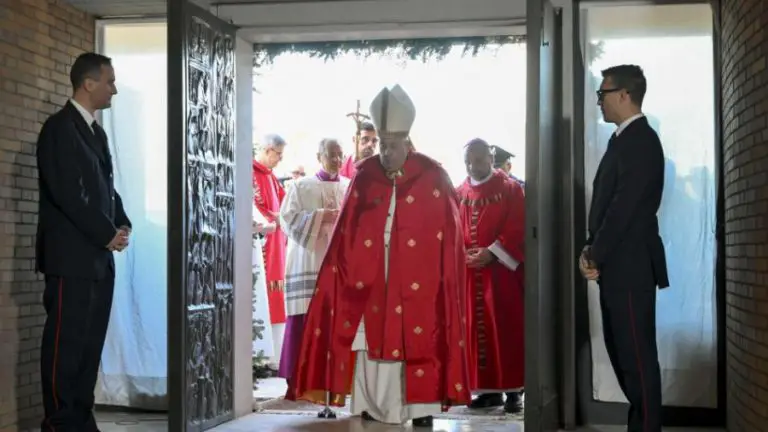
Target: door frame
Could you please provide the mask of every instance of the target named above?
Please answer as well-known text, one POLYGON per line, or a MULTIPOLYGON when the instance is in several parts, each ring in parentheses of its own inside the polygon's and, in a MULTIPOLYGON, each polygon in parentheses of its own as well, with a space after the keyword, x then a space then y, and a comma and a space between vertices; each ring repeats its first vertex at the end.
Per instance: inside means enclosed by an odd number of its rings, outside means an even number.
POLYGON ((574 428, 576 399, 574 361, 569 361, 574 348, 572 335, 573 311, 571 298, 573 290, 572 276, 575 266, 573 226, 570 216, 573 212, 573 193, 569 174, 572 170, 572 147, 566 143, 571 140, 571 122, 563 105, 569 101, 566 63, 563 58, 568 49, 564 42, 568 16, 558 2, 551 0, 527 0, 527 84, 528 90, 526 116, 526 178, 528 182, 526 197, 525 369, 526 396, 525 401, 525 429, 533 431, 555 431, 561 427, 574 428))
POLYGON ((168 221, 176 221, 168 226, 168 282, 167 286, 168 330, 167 374, 168 390, 168 430, 175 432, 187 431, 187 397, 185 342, 187 337, 186 321, 187 315, 185 288, 186 278, 184 256, 186 252, 185 238, 186 216, 184 197, 186 197, 186 175, 176 175, 184 172, 187 164, 186 149, 186 136, 179 137, 177 132, 186 129, 186 103, 185 99, 187 82, 186 60, 187 56, 186 31, 187 0, 167 0, 167 28, 168 58, 178 59, 167 64, 168 117, 167 122, 169 156, 173 155, 177 157, 168 157, 168 221), (181 196, 182 202, 178 202, 181 196))
MULTIPOLYGON (((720 90, 721 54, 719 40, 720 23, 719 0, 564 0, 573 8, 574 28, 572 35, 574 54, 565 58, 565 63, 573 62, 573 147, 574 152, 573 181, 576 191, 573 218, 576 244, 586 244, 586 214, 584 152, 584 106, 585 100, 584 79, 586 71, 582 53, 586 27, 586 22, 580 11, 592 7, 609 6, 711 4, 713 16, 713 46, 715 129, 716 226, 715 307, 717 327, 717 371, 718 375, 717 408, 670 407, 664 405, 662 413, 664 426, 683 426, 692 427, 725 425, 727 388, 726 376, 725 299, 724 188, 721 133, 721 95, 720 90)), ((577 379, 577 416, 579 424, 625 424, 627 404, 594 400, 592 382, 592 357, 589 327, 589 314, 587 294, 587 284, 575 268, 574 301, 575 370, 577 379)))

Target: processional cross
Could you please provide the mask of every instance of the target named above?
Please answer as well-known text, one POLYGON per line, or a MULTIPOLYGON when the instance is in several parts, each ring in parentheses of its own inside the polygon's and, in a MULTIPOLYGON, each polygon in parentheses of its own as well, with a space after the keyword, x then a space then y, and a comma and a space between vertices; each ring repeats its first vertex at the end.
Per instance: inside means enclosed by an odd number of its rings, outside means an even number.
POLYGON ((360 102, 359 98, 356 102, 356 112, 349 113, 345 116, 352 118, 356 124, 355 145, 355 160, 359 160, 359 144, 361 136, 361 129, 363 120, 370 120, 370 116, 369 116, 360 112, 360 102))

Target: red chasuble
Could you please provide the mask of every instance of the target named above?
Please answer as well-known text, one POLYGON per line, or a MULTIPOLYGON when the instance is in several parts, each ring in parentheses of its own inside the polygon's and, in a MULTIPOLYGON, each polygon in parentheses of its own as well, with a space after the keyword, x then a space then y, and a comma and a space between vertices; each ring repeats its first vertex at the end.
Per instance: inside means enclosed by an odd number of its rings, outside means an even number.
POLYGON ((404 403, 442 403, 444 407, 469 402, 464 328, 462 324, 465 252, 461 238, 461 228, 455 192, 447 175, 438 163, 420 154, 410 154, 399 176, 390 179, 385 174, 377 157, 368 158, 357 165, 358 171, 350 185, 326 255, 317 278, 317 290, 309 306, 300 356, 286 398, 290 400, 301 399, 323 404, 325 391, 331 392, 331 405, 342 406, 351 386, 354 367, 350 350, 360 322, 364 316, 369 359, 404 362, 404 403), (384 230, 393 189, 396 183, 396 206, 390 242, 388 281, 385 282, 384 255, 384 230))
MULTIPOLYGON (((269 307, 271 324, 286 323, 286 310, 284 296, 285 262, 286 248, 286 236, 279 227, 275 232, 267 235, 263 252, 267 285, 269 307)), ((254 201, 261 214, 270 222, 274 222, 280 209, 285 193, 278 180, 271 170, 258 162, 253 161, 253 177, 254 201)))
POLYGON ((512 271, 497 259, 483 269, 466 269, 466 285, 470 367, 470 384, 472 390, 512 390, 524 387, 524 247, 525 222, 524 217, 524 194, 521 186, 500 171, 496 171, 489 180, 480 185, 472 186, 468 178, 458 189, 463 229, 464 243, 467 249, 488 247, 496 242, 510 256, 519 263, 516 271, 512 271))

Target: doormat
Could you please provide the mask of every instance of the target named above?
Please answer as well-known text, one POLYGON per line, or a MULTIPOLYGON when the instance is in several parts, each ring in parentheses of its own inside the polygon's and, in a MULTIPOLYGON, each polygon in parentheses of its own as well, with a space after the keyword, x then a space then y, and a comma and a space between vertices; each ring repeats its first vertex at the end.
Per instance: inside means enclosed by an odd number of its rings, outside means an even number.
MULTIPOLYGON (((512 422, 522 422, 524 417, 522 412, 517 414, 508 414, 504 412, 502 407, 472 410, 465 406, 452 407, 448 412, 439 414, 434 416, 435 419, 456 420, 464 420, 481 419, 485 421, 512 422)), ((267 401, 258 402, 254 404, 255 412, 266 414, 316 416, 324 407, 305 401, 289 401, 282 398, 277 398, 267 401)), ((338 418, 351 417, 349 409, 350 401, 348 398, 346 406, 333 408, 338 418)))

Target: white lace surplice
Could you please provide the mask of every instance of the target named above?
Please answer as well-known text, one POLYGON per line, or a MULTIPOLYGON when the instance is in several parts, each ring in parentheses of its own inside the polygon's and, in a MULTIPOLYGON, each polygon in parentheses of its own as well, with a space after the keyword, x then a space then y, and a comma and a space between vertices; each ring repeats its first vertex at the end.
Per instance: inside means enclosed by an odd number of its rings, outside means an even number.
POLYGON ((292 316, 306 314, 314 291, 319 269, 327 249, 334 223, 322 223, 322 209, 339 209, 350 181, 342 177, 338 182, 323 181, 314 176, 301 178, 289 189, 280 210, 281 226, 288 238, 288 244, 286 258, 286 271, 285 294, 287 315, 292 316))

